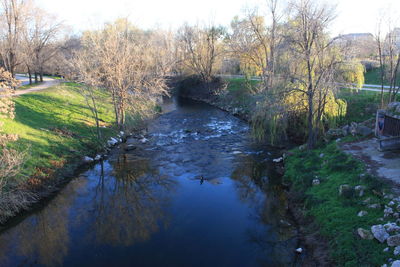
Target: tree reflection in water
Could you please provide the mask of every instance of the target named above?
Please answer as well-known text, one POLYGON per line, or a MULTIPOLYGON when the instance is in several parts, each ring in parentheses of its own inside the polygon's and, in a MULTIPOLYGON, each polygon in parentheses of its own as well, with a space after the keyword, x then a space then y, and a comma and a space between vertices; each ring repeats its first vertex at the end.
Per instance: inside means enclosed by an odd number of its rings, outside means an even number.
POLYGON ((25 220, 18 225, 18 227, 12 228, 0 235, 0 244, 4 244, 10 251, 0 250, 0 266, 8 266, 8 262, 2 261, 2 257, 7 258, 10 252, 25 259, 20 265, 25 265, 38 264, 48 266, 54 266, 61 265, 64 258, 69 252, 70 240, 68 231, 70 207, 75 199, 76 191, 86 186, 87 179, 77 179, 70 182, 66 188, 52 201, 46 207, 30 217, 29 220, 25 220))
POLYGON ((278 266, 285 266, 293 261, 293 253, 295 244, 295 228, 291 226, 285 221, 287 217, 286 210, 287 201, 286 195, 281 185, 281 178, 275 171, 272 165, 255 160, 251 155, 236 162, 237 164, 230 177, 235 181, 235 187, 238 193, 239 199, 250 206, 254 212, 250 216, 256 221, 258 226, 269 226, 267 227, 255 227, 247 231, 249 241, 256 244, 261 250, 274 255, 269 259, 276 259, 278 262, 269 263, 278 266))
POLYGON ((137 242, 142 242, 148 240, 152 234, 159 230, 160 224, 165 227, 168 225, 168 219, 165 213, 165 206, 168 205, 170 193, 176 183, 168 177, 159 175, 156 170, 151 168, 148 159, 135 157, 128 155, 120 155, 116 160, 111 162, 113 169, 113 177, 105 177, 103 170, 101 173, 92 203, 93 203, 94 213, 90 215, 94 217, 94 223, 93 227, 95 236, 96 243, 117 246, 129 246, 137 242))

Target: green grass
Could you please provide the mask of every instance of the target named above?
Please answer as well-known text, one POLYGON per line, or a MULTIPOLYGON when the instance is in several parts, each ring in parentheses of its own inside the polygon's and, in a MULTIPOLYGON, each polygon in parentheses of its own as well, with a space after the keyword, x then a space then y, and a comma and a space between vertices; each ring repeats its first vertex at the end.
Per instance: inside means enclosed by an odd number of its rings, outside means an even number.
MULTIPOLYGON (((341 89, 336 97, 346 100, 347 104, 347 111, 346 115, 340 122, 340 124, 347 124, 353 122, 362 122, 371 118, 375 118, 377 109, 379 108, 381 100, 380 97, 380 92, 370 91, 359 91, 347 89, 341 89)), ((397 96, 397 101, 400 101, 400 95, 397 96)))
POLYGON ((377 219, 383 216, 383 211, 379 209, 369 209, 361 202, 370 197, 374 203, 384 203, 384 199, 373 194, 373 190, 382 191, 383 185, 376 179, 367 175, 366 178, 360 178, 360 174, 364 173, 364 165, 338 149, 335 142, 323 148, 310 151, 295 150, 285 161, 285 179, 291 183, 294 190, 302 195, 306 209, 306 215, 313 217, 320 230, 320 234, 329 240, 330 254, 337 266, 380 266, 387 261, 387 257, 398 258, 381 252, 387 246, 375 240, 361 240, 356 233, 359 227, 367 229, 378 223, 377 219), (354 196, 347 198, 338 195, 338 189, 341 184, 347 184, 351 186, 363 185, 367 188, 365 196, 361 197, 354 196), (321 184, 317 186, 312 186, 312 180, 317 177, 321 180, 321 184), (357 213, 362 210, 368 210, 368 215, 358 218, 357 213), (322 152, 324 157, 319 157, 322 152))
POLYGON ((231 79, 227 79, 228 85, 227 90, 228 88, 229 92, 240 92, 245 93, 250 91, 252 87, 256 87, 259 82, 260 81, 254 80, 247 81, 243 78, 229 78, 231 79))
POLYGON ((34 82, 31 84, 29 84, 18 87, 17 90, 24 90, 32 88, 39 85, 43 84, 43 82, 34 83, 34 82))
MULTIPOLYGON (((86 106, 84 98, 78 92, 78 85, 73 83, 66 83, 61 85, 38 92, 26 94, 15 98, 16 116, 14 120, 2 119, 5 123, 4 130, 7 133, 16 133, 20 136, 18 141, 10 144, 10 146, 20 151, 28 151, 28 157, 25 165, 23 169, 23 174, 25 178, 33 175, 37 175, 38 170, 52 168, 56 165, 75 161, 85 155, 93 155, 99 147, 95 137, 95 125, 90 111, 86 106)), ((111 104, 105 100, 106 95, 101 95, 98 97, 104 97, 104 101, 99 101, 100 118, 103 120, 105 125, 111 125, 113 118, 111 104)), ((112 135, 115 132, 109 128, 101 128, 106 138, 112 135)))
MULTIPOLYGON (((375 68, 371 70, 366 72, 364 75, 365 79, 365 84, 371 84, 380 85, 381 83, 380 73, 380 69, 379 68, 375 68)), ((390 85, 388 81, 385 79, 383 84, 389 86, 390 85)), ((400 77, 398 77, 397 82, 397 84, 400 84, 400 77)))

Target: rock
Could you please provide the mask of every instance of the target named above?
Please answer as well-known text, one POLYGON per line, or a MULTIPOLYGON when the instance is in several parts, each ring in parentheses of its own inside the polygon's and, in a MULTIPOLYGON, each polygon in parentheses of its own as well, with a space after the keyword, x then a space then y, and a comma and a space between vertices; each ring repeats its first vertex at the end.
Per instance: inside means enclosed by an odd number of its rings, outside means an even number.
POLYGON ((94 161, 94 159, 90 157, 86 156, 83 158, 84 163, 90 163, 94 161))
POLYGON ((365 188, 366 190, 365 186, 360 185, 356 185, 354 189, 357 196, 362 197, 364 194, 365 188))
POLYGON ((400 254, 400 246, 396 246, 394 249, 394 255, 396 256, 400 254))
POLYGON ((358 217, 362 217, 368 214, 368 212, 366 211, 360 211, 357 215, 358 217))
POLYGON ((374 225, 371 227, 371 231, 373 235, 378 241, 382 243, 389 238, 389 234, 387 233, 385 227, 384 229, 383 225, 374 225))
POLYGON ((393 262, 391 266, 392 267, 400 267, 400 260, 397 260, 393 262))
POLYGON ((398 235, 394 235, 387 238, 387 242, 388 246, 400 246, 400 234, 396 234, 398 235))
POLYGON ((392 208, 388 207, 385 207, 384 212, 384 216, 385 218, 388 217, 394 213, 392 208))
POLYGON ((344 125, 346 126, 343 126, 341 130, 342 130, 342 134, 343 136, 347 136, 350 132, 350 127, 348 125, 344 125))
POLYGON ((283 157, 278 157, 280 158, 273 159, 274 164, 275 163, 278 163, 283 161, 283 157))
POLYGON ((390 248, 389 247, 385 247, 387 248, 383 249, 383 252, 388 252, 390 248))
POLYGON ((137 147, 131 144, 130 144, 126 146, 124 150, 127 151, 132 151, 136 149, 137 147))
POLYGON ((353 122, 350 124, 349 131, 351 134, 352 135, 354 136, 357 132, 357 123, 353 122))
POLYGON ((372 199, 369 197, 367 199, 363 200, 363 204, 369 204, 370 203, 372 199))
POLYGON ((290 223, 284 220, 280 220, 279 222, 280 226, 284 227, 288 227, 292 226, 290 223))
POLYGON ((362 125, 358 125, 356 128, 356 134, 364 136, 367 136, 372 134, 372 129, 368 127, 362 125))
POLYGON ((318 179, 314 179, 312 182, 312 184, 313 186, 320 185, 320 180, 318 179))
POLYGON ((340 185, 339 190, 339 196, 342 196, 348 198, 352 197, 354 194, 354 190, 350 185, 344 184, 342 185, 340 185))
POLYGON ((358 235, 363 239, 370 240, 372 240, 374 237, 369 230, 367 230, 362 228, 358 228, 357 231, 358 235))
POLYGON ((101 160, 102 156, 100 155, 95 155, 97 156, 93 159, 96 161, 97 161, 101 160))
POLYGON ((394 201, 390 201, 388 204, 388 206, 394 206, 395 204, 395 202, 394 201))
POLYGON ((319 156, 321 158, 323 158, 325 156, 322 152, 319 156))
POLYGON ((296 252, 300 254, 301 252, 302 254, 303 250, 302 248, 298 248, 297 247, 296 252))
POLYGON ((116 138, 111 137, 110 140, 107 141, 108 146, 110 146, 111 147, 116 145, 117 143, 118 145, 118 140, 114 139, 116 138))
POLYGON ((123 131, 120 131, 120 135, 122 138, 125 134, 123 131))
POLYGON ((368 208, 373 209, 377 209, 381 208, 381 205, 379 204, 371 204, 367 206, 368 208))
POLYGON ((301 150, 301 151, 306 149, 306 144, 302 144, 304 145, 299 146, 299 150, 301 150))
POLYGON ((388 267, 387 264, 384 264, 380 267, 388 267))
POLYGON ((140 138, 140 142, 143 144, 147 143, 148 141, 148 139, 144 137, 141 139, 140 138))
POLYGON ((394 232, 400 231, 400 226, 399 226, 395 223, 388 222, 390 223, 386 223, 384 226, 387 232, 391 233, 394 232))

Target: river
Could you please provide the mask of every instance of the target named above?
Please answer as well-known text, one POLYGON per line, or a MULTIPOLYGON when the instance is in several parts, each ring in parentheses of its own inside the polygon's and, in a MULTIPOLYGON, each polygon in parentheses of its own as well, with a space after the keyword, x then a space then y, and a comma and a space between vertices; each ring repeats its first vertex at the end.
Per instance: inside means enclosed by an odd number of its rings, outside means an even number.
POLYGON ((127 143, 138 147, 132 151, 125 151, 124 146, 114 149, 108 158, 78 175, 46 204, 15 222, 0 233, 0 266, 228 266, 295 266, 295 250, 297 243, 294 229, 286 215, 286 198, 281 186, 281 178, 272 159, 279 156, 278 152, 268 146, 257 144, 252 140, 246 123, 216 108, 197 102, 178 99, 166 104, 164 108, 165 112, 149 125, 149 141, 143 144, 136 139, 129 139, 127 143))

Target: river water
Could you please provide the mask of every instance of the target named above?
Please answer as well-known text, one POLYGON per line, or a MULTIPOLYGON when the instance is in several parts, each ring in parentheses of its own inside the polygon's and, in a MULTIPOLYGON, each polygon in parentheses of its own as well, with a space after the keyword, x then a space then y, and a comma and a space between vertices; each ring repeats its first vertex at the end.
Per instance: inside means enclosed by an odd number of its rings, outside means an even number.
POLYGON ((149 125, 149 141, 144 144, 135 139, 128 140, 128 144, 134 144, 137 148, 126 153, 123 145, 113 151, 109 158, 78 175, 44 206, 21 219, 0 233, 0 266, 223 266, 293 266, 295 261, 295 231, 286 215, 286 200, 272 159, 278 156, 277 152, 267 146, 254 144, 250 136, 248 126, 240 120, 209 105, 187 100, 176 100, 164 106, 165 113, 149 125))

